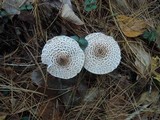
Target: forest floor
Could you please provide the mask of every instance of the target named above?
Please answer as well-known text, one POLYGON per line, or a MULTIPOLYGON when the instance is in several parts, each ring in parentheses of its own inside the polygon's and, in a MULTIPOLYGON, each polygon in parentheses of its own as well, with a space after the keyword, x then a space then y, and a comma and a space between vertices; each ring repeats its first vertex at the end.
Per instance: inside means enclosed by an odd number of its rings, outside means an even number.
POLYGON ((27 0, 19 0, 21 3, 12 3, 10 4, 1 1, 0 20, 0 120, 160 120, 160 0, 98 0, 93 3, 84 2, 85 0, 73 0, 72 3, 72 9, 81 21, 80 23, 72 19, 65 18, 61 16, 62 8, 62 3, 52 0, 29 0, 30 2, 22 6, 22 3, 27 0), (120 64, 113 72, 103 75, 95 75, 88 72, 84 69, 74 78, 67 80, 58 79, 50 75, 46 69, 48 67, 41 63, 41 55, 43 47, 47 41, 55 36, 63 35, 70 36, 76 35, 82 37, 94 32, 102 32, 108 35, 113 36, 120 46, 122 59, 120 64), (16 4, 21 4, 17 8, 16 4))

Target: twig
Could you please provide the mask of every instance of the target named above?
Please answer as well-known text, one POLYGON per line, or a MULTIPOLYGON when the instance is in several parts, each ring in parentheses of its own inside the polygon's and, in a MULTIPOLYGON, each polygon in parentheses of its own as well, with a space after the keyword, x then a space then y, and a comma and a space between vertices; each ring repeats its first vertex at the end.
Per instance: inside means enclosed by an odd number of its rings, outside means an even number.
POLYGON ((27 64, 23 63, 19 64, 10 63, 12 64, 8 63, 4 63, 0 65, 6 66, 10 66, 23 67, 31 67, 36 65, 34 64, 27 64))
MULTIPOLYGON (((12 90, 15 92, 22 93, 20 92, 24 92, 28 93, 26 92, 38 94, 40 95, 47 96, 43 93, 42 93, 35 91, 27 89, 15 87, 12 87, 12 90)), ((3 89, 9 89, 10 91, 11 87, 10 86, 4 85, 0 85, 0 88, 3 89)))

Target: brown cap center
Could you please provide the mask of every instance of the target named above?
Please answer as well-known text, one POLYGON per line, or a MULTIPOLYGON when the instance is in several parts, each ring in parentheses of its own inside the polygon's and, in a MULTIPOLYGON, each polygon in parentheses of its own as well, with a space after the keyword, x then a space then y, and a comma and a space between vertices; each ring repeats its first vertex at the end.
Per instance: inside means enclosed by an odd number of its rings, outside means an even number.
POLYGON ((68 54, 64 53, 60 53, 57 57, 56 62, 57 60, 57 63, 61 66, 65 66, 69 64, 70 63, 70 59, 68 58, 70 58, 68 54))
POLYGON ((107 48, 105 48, 107 47, 101 44, 97 44, 94 49, 94 53, 96 57, 104 58, 108 52, 107 48))

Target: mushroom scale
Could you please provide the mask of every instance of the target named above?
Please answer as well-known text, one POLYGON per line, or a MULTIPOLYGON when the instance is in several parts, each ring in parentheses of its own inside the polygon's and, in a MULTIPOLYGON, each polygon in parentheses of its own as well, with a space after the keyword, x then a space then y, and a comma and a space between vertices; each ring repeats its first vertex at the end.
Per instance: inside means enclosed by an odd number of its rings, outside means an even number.
POLYGON ((105 74, 113 71, 120 63, 121 57, 121 53, 120 48, 118 44, 114 39, 113 37, 105 35, 105 34, 99 32, 97 33, 92 33, 86 36, 85 38, 88 42, 88 45, 84 52, 85 54, 85 61, 84 68, 90 72, 96 74, 105 74))
POLYGON ((43 48, 41 56, 41 62, 48 65, 47 70, 50 74, 56 77, 64 79, 69 79, 77 75, 81 70, 84 64, 85 56, 83 50, 80 48, 78 43, 73 39, 69 37, 65 36, 57 36, 53 38, 47 41, 47 42, 43 48))

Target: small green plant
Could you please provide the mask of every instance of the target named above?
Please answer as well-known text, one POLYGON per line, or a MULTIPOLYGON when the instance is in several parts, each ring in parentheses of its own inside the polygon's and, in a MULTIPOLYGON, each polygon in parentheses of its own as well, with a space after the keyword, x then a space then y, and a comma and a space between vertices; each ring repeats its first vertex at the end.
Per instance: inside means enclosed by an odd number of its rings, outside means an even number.
POLYGON ((30 117, 29 116, 25 116, 20 119, 22 120, 30 120, 30 117))
POLYGON ((8 15, 8 13, 6 11, 2 10, 0 10, 0 17, 3 17, 8 15))
POLYGON ((150 31, 145 31, 143 34, 143 38, 149 41, 150 42, 151 42, 154 41, 152 42, 156 41, 157 35, 157 34, 156 30, 152 30, 150 31))
POLYGON ((89 12, 97 8, 97 0, 85 0, 84 4, 85 8, 85 11, 89 12))
POLYGON ((4 96, 8 96, 10 94, 10 90, 5 88, 3 89, 1 90, 3 91, 1 91, 4 96))
POLYGON ((29 5, 24 4, 26 5, 22 5, 19 9, 22 11, 32 10, 33 8, 32 4, 27 4, 29 5))
MULTIPOLYGON (((16 9, 19 9, 17 10, 23 11, 32 10, 33 9, 33 5, 32 4, 28 4, 28 5, 25 4, 20 7, 16 9)), ((8 16, 10 14, 8 13, 4 10, 0 9, 0 17, 8 16)), ((11 10, 12 12, 12 9, 11 10)))
POLYGON ((86 50, 85 49, 88 45, 88 41, 83 37, 79 37, 75 35, 76 36, 72 36, 70 37, 77 41, 82 50, 86 50))

